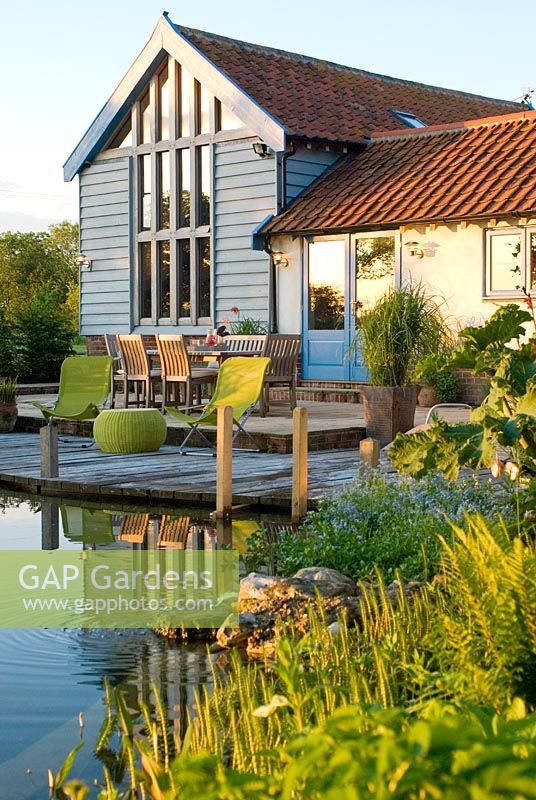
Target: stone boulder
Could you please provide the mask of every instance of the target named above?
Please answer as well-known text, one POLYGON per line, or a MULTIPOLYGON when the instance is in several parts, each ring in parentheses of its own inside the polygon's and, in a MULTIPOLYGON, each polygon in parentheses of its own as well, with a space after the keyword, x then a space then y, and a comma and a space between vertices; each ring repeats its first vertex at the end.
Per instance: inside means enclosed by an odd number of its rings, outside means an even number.
POLYGON ((229 627, 225 621, 216 633, 216 641, 220 647, 226 649, 234 647, 246 647, 248 639, 258 627, 259 622, 254 614, 247 612, 243 613, 239 613, 238 623, 238 627, 229 627))
POLYGON ((234 647, 245 648, 249 655, 255 657, 265 657, 274 653, 279 632, 289 625, 299 632, 306 633, 308 628, 310 606, 319 601, 328 624, 333 623, 343 615, 350 624, 358 619, 360 611, 359 597, 361 590, 353 580, 335 570, 322 567, 312 567, 299 570, 295 575, 289 578, 270 576, 258 573, 251 573, 241 580, 238 605, 240 617, 240 629, 229 629, 222 625, 217 635, 217 643, 224 648, 234 647))
POLYGON ((325 598, 332 597, 337 597, 342 595, 356 597, 359 593, 359 589, 356 583, 351 579, 334 569, 323 567, 301 568, 293 577, 292 581, 305 581, 312 582, 315 590, 319 592, 321 596, 325 598))

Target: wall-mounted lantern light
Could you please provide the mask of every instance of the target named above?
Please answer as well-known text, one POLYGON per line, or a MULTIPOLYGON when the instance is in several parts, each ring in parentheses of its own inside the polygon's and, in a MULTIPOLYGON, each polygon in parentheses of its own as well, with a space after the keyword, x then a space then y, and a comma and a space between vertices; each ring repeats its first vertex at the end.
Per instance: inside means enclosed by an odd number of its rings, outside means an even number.
POLYGON ((254 151, 256 155, 262 158, 268 157, 271 153, 268 145, 263 142, 254 142, 252 146, 254 151))
POLYGON ((272 254, 274 264, 276 267, 285 268, 289 266, 289 260, 282 252, 274 251, 272 254))
POLYGON ((424 250, 421 244, 415 241, 405 242, 404 247, 406 248, 407 252, 410 257, 422 259, 424 256, 424 250))
POLYGON ((76 263, 80 269, 84 269, 91 270, 92 266, 92 260, 87 256, 79 252, 75 259, 76 263))

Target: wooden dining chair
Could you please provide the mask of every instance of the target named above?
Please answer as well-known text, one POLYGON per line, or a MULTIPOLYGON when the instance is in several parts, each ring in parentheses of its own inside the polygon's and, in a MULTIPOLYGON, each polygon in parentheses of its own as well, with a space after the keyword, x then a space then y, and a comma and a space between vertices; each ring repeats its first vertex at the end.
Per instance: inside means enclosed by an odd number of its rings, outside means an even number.
POLYGON ((143 344, 143 340, 141 334, 117 334, 116 339, 123 365, 124 373, 123 381, 124 391, 124 408, 129 406, 129 383, 133 383, 135 390, 135 403, 138 408, 141 402, 147 407, 155 403, 155 383, 161 379, 161 370, 151 368, 149 357, 143 344))
POLYGON ((201 406, 202 398, 202 386, 207 385, 210 399, 212 393, 212 389, 217 379, 218 370, 213 368, 192 366, 183 335, 179 334, 157 334, 156 338, 160 359, 162 379, 162 411, 168 403, 181 403, 188 408, 192 406, 192 389, 197 388, 197 404, 201 406), (184 387, 184 398, 180 397, 182 387, 184 387))
POLYGON ((118 537, 120 541, 124 541, 137 544, 144 544, 146 539, 149 526, 150 518, 149 514, 145 513, 136 513, 132 514, 125 514, 121 522, 120 532, 118 537))
POLYGON ((224 341, 229 352, 238 353, 244 353, 254 351, 262 351, 265 344, 266 336, 265 334, 252 334, 248 335, 236 334, 232 334, 225 337, 224 341))
POLYGON ((120 354, 115 335, 113 334, 104 334, 106 348, 108 355, 113 358, 111 386, 111 397, 110 404, 111 408, 115 408, 116 384, 123 386, 124 380, 124 371, 120 354))
POLYGON ((296 406, 296 377, 301 338, 300 335, 267 334, 262 355, 269 358, 271 362, 264 379, 264 390, 260 400, 260 413, 263 418, 269 410, 270 390, 271 386, 280 385, 288 385, 290 407, 292 411, 296 406))
POLYGON ((157 543, 157 547, 171 549, 185 549, 187 544, 190 528, 190 516, 172 517, 168 515, 163 515, 160 523, 157 543))

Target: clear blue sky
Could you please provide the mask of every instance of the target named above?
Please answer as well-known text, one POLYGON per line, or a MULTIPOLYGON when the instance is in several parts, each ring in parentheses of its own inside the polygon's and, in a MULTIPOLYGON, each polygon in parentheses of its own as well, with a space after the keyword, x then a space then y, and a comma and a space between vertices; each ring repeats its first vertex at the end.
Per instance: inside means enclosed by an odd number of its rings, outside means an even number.
POLYGON ((0 20, 0 103, 2 122, 0 129, 0 229, 36 229, 63 218, 77 218, 76 183, 62 184, 62 164, 147 39, 164 9, 176 22, 234 37, 311 55, 381 73, 507 99, 517 99, 528 87, 536 87, 536 61, 534 57, 536 6, 533 0, 519 0, 515 4, 497 0, 446 0, 442 3, 425 0, 320 0, 285 2, 278 0, 197 0, 191 3, 162 0, 94 0, 82 3, 78 0, 34 0, 19 4, 4 0, 0 20))

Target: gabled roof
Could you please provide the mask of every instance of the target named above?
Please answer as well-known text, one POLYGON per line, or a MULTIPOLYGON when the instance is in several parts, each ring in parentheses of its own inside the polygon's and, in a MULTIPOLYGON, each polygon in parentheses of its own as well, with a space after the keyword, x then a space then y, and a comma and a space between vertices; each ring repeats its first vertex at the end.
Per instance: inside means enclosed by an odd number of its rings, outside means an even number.
POLYGON ((240 41, 176 25, 175 29, 187 39, 284 126, 292 136, 349 143, 362 141, 363 136, 373 131, 400 128, 400 122, 391 111, 396 109, 413 113, 427 125, 501 114, 524 109, 520 104, 380 75, 306 56, 240 41))
POLYGON ((204 85, 275 151, 285 149, 285 135, 345 143, 362 143, 364 137, 372 131, 397 128, 400 123, 391 110, 411 112, 428 124, 449 122, 453 120, 508 112, 522 108, 518 104, 383 76, 301 55, 236 40, 176 25, 164 13, 149 40, 65 163, 64 180, 71 180, 84 165, 98 153, 150 77, 168 54, 187 67, 204 85))
POLYGON ((149 79, 169 55, 182 64, 215 96, 225 104, 246 126, 252 130, 277 152, 285 149, 285 127, 262 107, 240 86, 225 74, 202 52, 191 43, 171 22, 165 13, 160 19, 150 38, 67 160, 64 165, 64 180, 71 180, 82 168, 85 162, 92 159, 102 148, 129 108, 144 89, 149 79))
POLYGON ((290 207, 267 224, 261 232, 270 234, 341 230, 438 220, 442 221, 536 211, 536 111, 527 112, 408 131, 382 132, 373 135, 366 150, 345 157, 301 195, 290 207))

